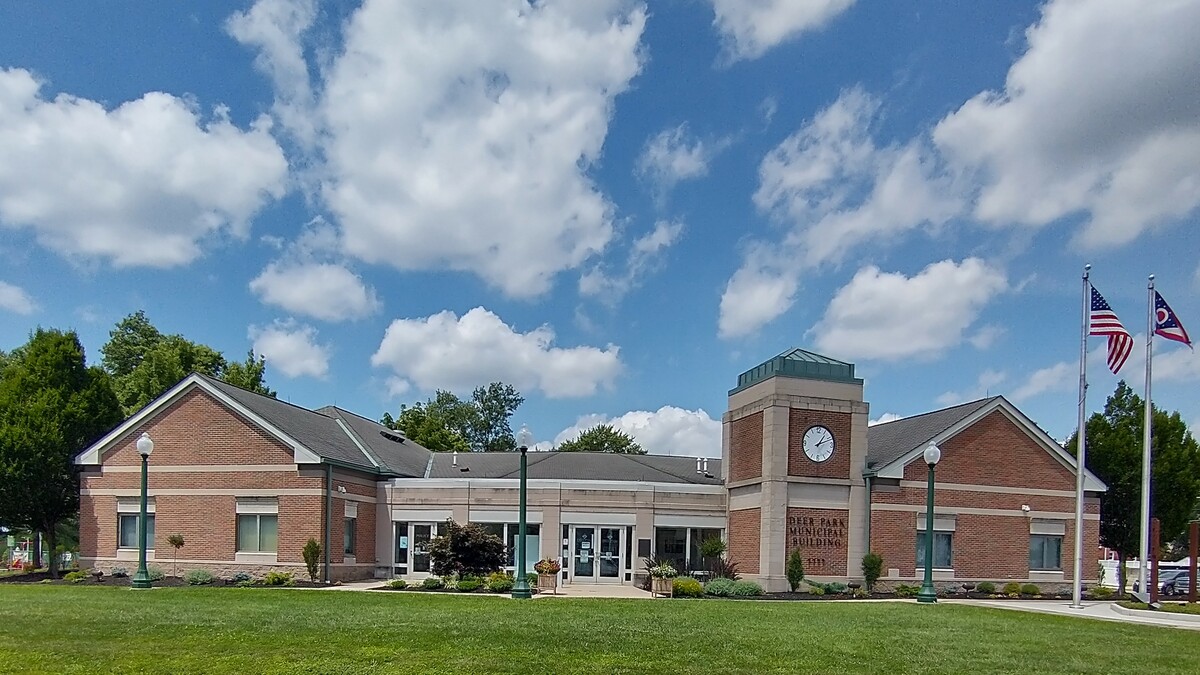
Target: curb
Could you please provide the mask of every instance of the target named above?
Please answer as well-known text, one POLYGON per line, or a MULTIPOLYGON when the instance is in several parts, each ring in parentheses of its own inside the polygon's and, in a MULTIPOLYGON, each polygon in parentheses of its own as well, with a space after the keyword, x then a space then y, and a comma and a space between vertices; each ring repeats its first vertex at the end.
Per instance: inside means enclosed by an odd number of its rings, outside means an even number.
POLYGON ((1152 610, 1138 610, 1126 608, 1121 606, 1117 603, 1113 603, 1109 606, 1114 612, 1125 616, 1136 617, 1176 620, 1186 623, 1193 623, 1200 624, 1200 615, 1196 615, 1152 610))

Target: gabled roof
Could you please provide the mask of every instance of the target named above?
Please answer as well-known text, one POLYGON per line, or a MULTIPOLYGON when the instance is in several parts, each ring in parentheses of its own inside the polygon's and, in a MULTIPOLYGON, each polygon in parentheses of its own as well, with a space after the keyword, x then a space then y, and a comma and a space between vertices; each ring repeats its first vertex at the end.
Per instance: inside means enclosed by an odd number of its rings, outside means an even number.
MULTIPOLYGON (((930 443, 941 444, 995 411, 1000 411, 1074 474, 1077 466, 1075 459, 1053 439, 1001 395, 918 415, 868 427, 867 473, 884 478, 902 478, 904 467, 921 455, 930 443)), ((1108 487, 1085 467, 1085 491, 1104 492, 1108 487)))
POLYGON ((194 388, 202 389, 216 400, 261 428, 292 449, 298 464, 314 464, 327 463, 382 475, 419 476, 424 473, 430 451, 407 438, 403 443, 386 439, 381 433, 386 427, 334 407, 315 411, 245 390, 213 378, 194 373, 153 401, 77 456, 76 464, 99 465, 104 450, 194 388))
MULTIPOLYGON (((529 452, 528 457, 528 478, 536 480, 576 480, 621 481, 714 485, 721 485, 719 460, 708 459, 708 475, 696 473, 696 458, 658 455, 632 455, 609 453, 577 452, 529 452)), ((428 478, 519 479, 519 453, 457 453, 457 467, 452 453, 434 453, 428 478)))

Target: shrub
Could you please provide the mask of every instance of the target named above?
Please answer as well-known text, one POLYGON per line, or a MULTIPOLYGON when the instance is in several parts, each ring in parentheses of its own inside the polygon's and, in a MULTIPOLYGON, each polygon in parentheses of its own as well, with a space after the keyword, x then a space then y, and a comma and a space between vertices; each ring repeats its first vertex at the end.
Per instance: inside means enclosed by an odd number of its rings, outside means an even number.
POLYGON ((277 571, 272 570, 268 572, 263 579, 263 584, 267 586, 295 586, 295 581, 291 572, 277 571))
POLYGON ((1021 585, 1016 582, 1009 582, 1004 585, 1001 592, 1005 595, 1012 595, 1016 594, 1019 595, 1021 591, 1021 585))
POLYGON ((514 586, 514 580, 506 574, 502 573, 497 573, 492 575, 488 578, 487 585, 489 590, 494 593, 506 593, 511 591, 514 586))
POLYGON ((243 582, 253 582, 253 576, 245 572, 239 572, 230 577, 230 582, 235 584, 239 584, 243 582))
POLYGON ((678 577, 673 580, 672 588, 673 597, 694 598, 702 597, 704 593, 703 587, 699 581, 691 577, 678 577))
POLYGON ((195 569, 186 573, 184 577, 185 581, 190 585, 206 585, 212 583, 214 580, 214 575, 207 570, 199 569, 195 569))
POLYGON ((479 589, 484 584, 481 580, 475 577, 468 577, 458 581, 457 586, 457 590, 461 592, 473 592, 479 589))
POLYGON ((441 534, 429 541, 429 551, 432 570, 436 575, 447 576, 451 574, 481 576, 486 575, 502 567, 506 559, 504 542, 498 537, 477 524, 460 525, 451 519, 446 521, 440 530, 441 534))
POLYGON ((111 571, 111 575, 115 578, 124 578, 128 577, 128 570, 123 567, 113 567, 111 571))
POLYGON ((1020 586, 1020 590, 1021 594, 1026 595, 1032 595, 1036 596, 1041 594, 1040 588, 1036 585, 1031 583, 1020 586))
POLYGON ((87 579, 88 573, 84 571, 74 571, 66 574, 63 578, 66 581, 72 583, 79 583, 87 579))
POLYGON ((235 586, 241 588, 248 588, 256 586, 258 584, 252 579, 245 579, 247 580, 242 580, 235 583, 235 586))
POLYGON ((534 564, 534 570, 540 574, 556 574, 561 571, 561 565, 559 559, 555 558, 545 558, 534 564))
POLYGON ((733 580, 735 581, 740 579, 740 575, 738 571, 738 563, 722 556, 721 558, 714 559, 710 567, 710 578, 716 579, 721 578, 733 580))
POLYGON ((726 552, 727 548, 726 542, 718 536, 714 536, 703 540, 700 545, 700 554, 702 558, 711 560, 720 558, 726 552))
POLYGON ((165 573, 160 567, 152 566, 147 569, 148 578, 152 581, 160 581, 166 577, 165 573))
POLYGON ((408 584, 404 579, 391 579, 387 584, 388 588, 399 589, 405 589, 408 584))
POLYGON ((825 589, 823 585, 819 584, 812 584, 810 583, 808 591, 811 595, 817 596, 821 596, 825 595, 825 589))
POLYGON ((526 579, 527 585, 531 588, 536 588, 537 582, 537 573, 526 573, 526 579))
POLYGON ((907 598, 914 597, 918 594, 920 587, 916 585, 901 584, 897 584, 895 588, 895 592, 898 597, 907 598))
POLYGON ((1114 593, 1112 589, 1105 587, 1096 587, 1089 590, 1088 594, 1091 598, 1101 600, 1111 598, 1114 593))
POLYGON ((319 565, 322 553, 322 545, 314 538, 310 538, 305 544, 302 550, 302 556, 306 566, 306 570, 312 582, 316 582, 319 571, 319 565))
POLYGON ((446 584, 445 580, 438 576, 430 576, 423 580, 421 583, 422 588, 429 590, 437 590, 445 588, 446 584))
POLYGON ((839 582, 832 582, 824 585, 825 591, 829 594, 842 594, 846 592, 848 588, 847 585, 839 582))
POLYGON ((786 566, 786 575, 792 592, 796 591, 803 580, 805 575, 803 561, 803 555, 800 549, 796 548, 791 553, 788 558, 786 566))
POLYGON ((994 583, 989 581, 981 582, 975 586, 975 590, 979 592, 979 593, 992 594, 996 592, 996 587, 994 583))
POLYGON ((732 579, 728 578, 720 577, 707 582, 704 586, 704 590, 706 594, 721 597, 727 597, 730 595, 732 588, 736 582, 732 579))
POLYGON ((871 591, 882 574, 883 560, 881 556, 875 553, 871 552, 864 555, 862 562, 862 570, 867 591, 871 591))
POLYGON ((764 594, 763 588, 755 582, 744 580, 734 582, 730 590, 730 597, 753 597, 760 596, 764 594))
POLYGON ((870 597, 870 593, 866 589, 860 588, 854 589, 852 594, 854 598, 866 598, 870 597))

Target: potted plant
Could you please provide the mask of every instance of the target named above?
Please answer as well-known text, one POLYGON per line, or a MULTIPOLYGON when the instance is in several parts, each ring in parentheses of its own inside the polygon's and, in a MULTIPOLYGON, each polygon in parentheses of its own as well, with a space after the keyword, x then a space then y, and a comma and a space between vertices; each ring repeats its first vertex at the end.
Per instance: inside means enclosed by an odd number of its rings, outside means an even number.
POLYGON ((672 596, 674 579, 678 574, 677 570, 670 564, 665 562, 649 568, 652 584, 651 589, 652 597, 663 595, 668 597, 672 596))
POLYGON ((537 573, 537 591, 542 592, 551 591, 556 594, 558 575, 561 569, 560 561, 556 558, 545 558, 534 564, 534 569, 537 573))

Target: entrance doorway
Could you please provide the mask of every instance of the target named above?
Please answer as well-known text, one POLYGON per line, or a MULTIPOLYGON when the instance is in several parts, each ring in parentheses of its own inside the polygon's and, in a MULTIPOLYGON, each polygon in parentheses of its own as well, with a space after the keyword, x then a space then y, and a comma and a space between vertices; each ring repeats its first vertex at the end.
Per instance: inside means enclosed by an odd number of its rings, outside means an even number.
POLYGON ((624 562, 626 546, 625 527, 611 526, 576 525, 570 527, 569 578, 574 583, 622 583, 624 576, 624 562))

